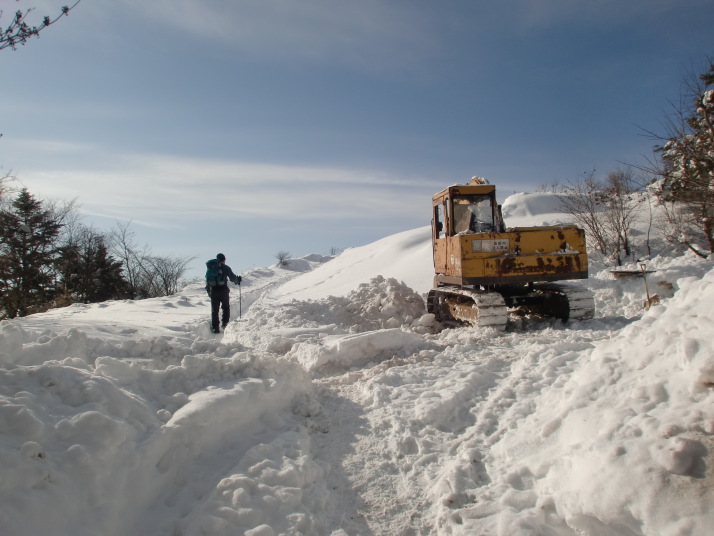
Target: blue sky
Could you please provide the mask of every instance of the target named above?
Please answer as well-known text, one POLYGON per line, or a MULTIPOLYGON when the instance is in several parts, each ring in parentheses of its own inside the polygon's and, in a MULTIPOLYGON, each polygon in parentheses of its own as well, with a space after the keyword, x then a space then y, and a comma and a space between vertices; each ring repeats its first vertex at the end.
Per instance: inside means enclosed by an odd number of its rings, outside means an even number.
MULTIPOLYGON (((0 168, 13 173, 39 198, 77 199, 88 223, 107 230, 117 221, 130 220, 138 242, 149 244, 155 253, 197 258, 191 269, 200 274, 205 260, 222 250, 235 271, 269 265, 281 249, 298 256, 361 245, 391 234, 429 224, 431 195, 444 187, 479 174, 497 185, 500 201, 515 191, 533 191, 543 183, 571 181, 594 169, 603 174, 626 163, 642 165, 654 142, 643 134, 643 129, 661 132, 665 112, 678 99, 683 78, 702 70, 704 58, 714 55, 714 0, 510 0, 494 1, 362 0, 83 0, 72 13, 25 46, 0 52, 0 168)), ((67 0, 1 0, 4 27, 12 10, 36 6, 36 16, 55 13, 67 0)))

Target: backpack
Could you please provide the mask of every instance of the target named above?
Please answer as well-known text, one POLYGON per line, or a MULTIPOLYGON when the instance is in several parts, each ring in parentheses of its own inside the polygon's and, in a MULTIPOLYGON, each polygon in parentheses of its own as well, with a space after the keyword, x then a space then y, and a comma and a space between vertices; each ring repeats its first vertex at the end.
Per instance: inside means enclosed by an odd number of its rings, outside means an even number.
POLYGON ((207 286, 212 287, 221 286, 226 285, 227 280, 223 272, 222 268, 218 259, 212 259, 206 262, 207 269, 206 274, 206 280, 207 286))

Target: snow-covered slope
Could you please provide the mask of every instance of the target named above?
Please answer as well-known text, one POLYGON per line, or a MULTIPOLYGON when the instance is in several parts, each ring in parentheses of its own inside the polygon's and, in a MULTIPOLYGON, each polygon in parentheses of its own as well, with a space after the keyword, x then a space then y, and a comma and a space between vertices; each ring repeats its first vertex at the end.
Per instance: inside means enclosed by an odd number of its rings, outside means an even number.
POLYGON ((431 288, 433 277, 431 234, 431 227, 424 227, 387 237, 366 246, 348 249, 331 262, 287 282, 271 294, 273 298, 283 302, 293 299, 300 300, 325 298, 329 296, 343 296, 356 289, 358 285, 377 275, 398 279, 417 292, 424 293, 431 288))
POLYGON ((502 213, 507 227, 573 224, 573 216, 561 212, 561 203, 557 196, 551 193, 517 193, 507 197, 502 206, 502 213))
MULTIPOLYGON (((313 535, 414 534, 574 535, 708 535, 714 520, 711 453, 714 448, 714 309, 714 272, 710 261, 687 256, 651 258, 649 288, 663 297, 660 304, 645 312, 643 279, 618 279, 596 264, 587 283, 596 293, 597 318, 583 323, 513 319, 504 333, 481 329, 440 329, 424 311, 423 296, 431 284, 431 250, 428 227, 391 236, 331 259, 313 256, 293 260, 289 270, 273 267, 245 272, 243 286, 231 288, 233 320, 222 336, 208 333, 209 304, 199 284, 168 298, 74 306, 0 324, 0 534, 19 535, 313 535)), ((546 194, 519 194, 503 203, 508 225, 554 223, 560 217, 546 194)))

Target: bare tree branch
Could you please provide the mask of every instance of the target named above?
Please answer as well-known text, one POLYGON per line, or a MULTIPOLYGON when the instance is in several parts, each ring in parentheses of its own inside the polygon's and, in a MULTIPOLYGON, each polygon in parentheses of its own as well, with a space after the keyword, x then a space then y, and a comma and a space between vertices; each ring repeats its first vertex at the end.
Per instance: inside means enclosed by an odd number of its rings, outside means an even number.
MULTIPOLYGON (((64 16, 68 15, 71 10, 74 9, 81 0, 77 0, 70 6, 63 6, 59 14, 53 18, 48 16, 44 16, 40 25, 36 26, 30 26, 26 21, 27 17, 35 8, 29 8, 25 11, 17 10, 10 24, 4 30, 0 30, 0 50, 8 48, 16 50, 18 45, 25 45, 27 41, 33 37, 39 37, 40 32, 55 23, 64 16)), ((5 12, 0 10, 0 19, 5 12)))

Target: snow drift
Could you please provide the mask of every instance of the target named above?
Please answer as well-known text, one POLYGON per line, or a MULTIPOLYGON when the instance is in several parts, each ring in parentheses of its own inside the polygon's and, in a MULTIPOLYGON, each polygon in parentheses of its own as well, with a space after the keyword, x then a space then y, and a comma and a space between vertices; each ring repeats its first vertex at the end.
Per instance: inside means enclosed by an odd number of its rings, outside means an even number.
MULTIPOLYGON (((711 471, 714 430, 713 270, 710 261, 686 255, 659 255, 649 260, 651 288, 662 290, 662 303, 644 312, 642 279, 616 280, 595 261, 587 284, 596 294, 597 318, 579 323, 513 317, 505 333, 484 329, 442 329, 424 310, 423 296, 431 284, 431 250, 428 227, 395 235, 329 259, 313 255, 295 260, 290 271, 274 266, 245 273, 241 292, 232 291, 233 323, 218 337, 208 332, 208 302, 199 284, 168 298, 74 306, 0 323, 0 534, 20 535, 297 535, 417 534, 580 535, 707 535, 714 520, 711 471)), ((551 197, 520 194, 503 203, 521 226, 555 217, 551 197)))

